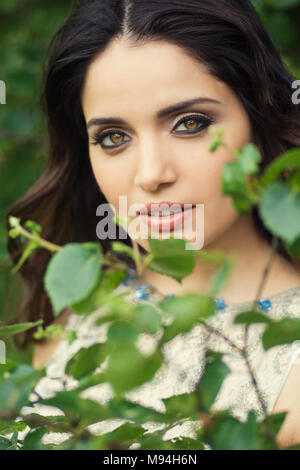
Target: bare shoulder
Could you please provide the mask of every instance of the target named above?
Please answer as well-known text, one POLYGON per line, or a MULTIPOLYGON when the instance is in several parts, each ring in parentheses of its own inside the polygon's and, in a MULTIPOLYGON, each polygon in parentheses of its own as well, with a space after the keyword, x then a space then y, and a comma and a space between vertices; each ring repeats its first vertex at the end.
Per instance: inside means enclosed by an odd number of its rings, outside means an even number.
MULTIPOLYGON (((56 337, 56 338, 34 343, 33 352, 32 366, 36 369, 41 369, 48 360, 54 353, 58 345, 61 340, 60 336, 56 337)), ((67 309, 60 317, 54 320, 51 324, 54 325, 61 324, 59 325, 65 326, 71 313, 71 309, 67 309)))
POLYGON ((272 411, 273 414, 279 413, 285 411, 287 412, 284 422, 277 436, 278 444, 282 447, 287 447, 300 442, 300 350, 296 358, 295 358, 289 373, 272 411))

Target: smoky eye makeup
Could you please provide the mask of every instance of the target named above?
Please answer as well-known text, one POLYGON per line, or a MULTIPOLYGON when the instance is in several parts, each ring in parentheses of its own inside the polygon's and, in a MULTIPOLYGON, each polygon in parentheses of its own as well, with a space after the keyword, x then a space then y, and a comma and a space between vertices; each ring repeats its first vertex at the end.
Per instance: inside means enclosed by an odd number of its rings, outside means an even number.
MULTIPOLYGON (((192 135, 199 134, 205 131, 208 127, 216 122, 215 118, 210 115, 196 112, 185 115, 178 120, 178 118, 173 122, 171 134, 176 135, 192 135), (180 130, 175 130, 181 128, 180 130)), ((120 129, 115 128, 104 130, 98 129, 91 135, 91 144, 95 146, 98 145, 105 150, 112 150, 121 147, 130 140, 130 137, 120 129), (112 143, 112 145, 108 145, 104 141, 112 143)))

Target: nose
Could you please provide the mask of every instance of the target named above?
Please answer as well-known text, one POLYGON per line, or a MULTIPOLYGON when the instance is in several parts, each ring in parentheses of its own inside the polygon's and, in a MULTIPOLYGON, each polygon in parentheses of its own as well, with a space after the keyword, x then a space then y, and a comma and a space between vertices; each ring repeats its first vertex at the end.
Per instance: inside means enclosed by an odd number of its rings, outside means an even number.
POLYGON ((173 183, 176 179, 176 173, 174 168, 170 161, 170 157, 166 153, 166 149, 164 150, 157 144, 148 142, 140 146, 138 153, 138 166, 134 182, 138 186, 147 191, 154 191, 161 185, 173 183))

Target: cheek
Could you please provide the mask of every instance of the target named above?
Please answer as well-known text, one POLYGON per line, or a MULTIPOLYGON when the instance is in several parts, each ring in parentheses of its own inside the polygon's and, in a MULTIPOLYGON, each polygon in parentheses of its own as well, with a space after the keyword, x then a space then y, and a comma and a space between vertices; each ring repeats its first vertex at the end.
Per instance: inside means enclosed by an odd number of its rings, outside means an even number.
POLYGON ((90 156, 90 161, 93 173, 96 181, 100 190, 104 195, 108 201, 113 200, 116 196, 116 194, 120 194, 122 191, 122 185, 124 185, 124 175, 122 179, 122 172, 117 169, 117 166, 94 156, 90 156))
POLYGON ((218 199, 219 200, 224 197, 221 187, 221 179, 224 166, 226 162, 235 159, 227 150, 220 148, 214 153, 208 153, 191 166, 190 175, 190 181, 194 181, 192 185, 198 194, 200 203, 201 199, 207 202, 212 199, 214 200, 218 199))

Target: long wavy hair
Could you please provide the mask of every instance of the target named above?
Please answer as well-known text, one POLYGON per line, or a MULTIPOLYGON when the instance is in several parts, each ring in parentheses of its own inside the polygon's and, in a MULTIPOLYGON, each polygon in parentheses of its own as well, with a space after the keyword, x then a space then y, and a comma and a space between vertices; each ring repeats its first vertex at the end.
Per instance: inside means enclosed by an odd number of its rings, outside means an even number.
MULTIPOLYGON (((99 204, 107 202, 96 183, 89 160, 88 137, 81 102, 81 92, 88 67, 99 54, 104 51, 114 38, 126 38, 137 44, 141 41, 167 41, 179 46, 207 67, 210 73, 228 85, 239 97, 250 119, 256 144, 260 149, 262 156, 260 171, 283 152, 300 145, 300 118, 299 107, 292 103, 292 83, 295 79, 284 65, 279 53, 249 0, 86 0, 73 4, 69 17, 52 38, 47 49, 43 66, 43 88, 40 98, 41 105, 46 116, 49 142, 49 156, 46 169, 37 182, 9 210, 7 218, 12 215, 20 218, 22 223, 29 219, 39 222, 43 229, 43 237, 59 245, 71 242, 98 241, 95 228, 97 223, 96 209, 99 204)), ((54 320, 52 308, 43 285, 44 274, 51 255, 47 250, 39 248, 26 262, 20 271, 25 283, 25 294, 17 313, 10 323, 18 321, 34 321, 43 317, 45 327, 54 320)), ((7 246, 14 265, 18 261, 24 249, 24 242, 19 238, 9 238, 7 246)), ((272 236, 259 219, 258 212, 255 208, 252 213, 257 229, 270 243, 272 236)), ((31 336, 36 329, 31 329, 23 334, 23 343, 17 345, 22 349, 35 339, 31 336)), ((111 240, 100 241, 105 254, 110 247, 111 240)), ((281 244, 278 251, 293 262, 281 244)), ((131 246, 131 241, 128 237, 124 242, 131 246)))

